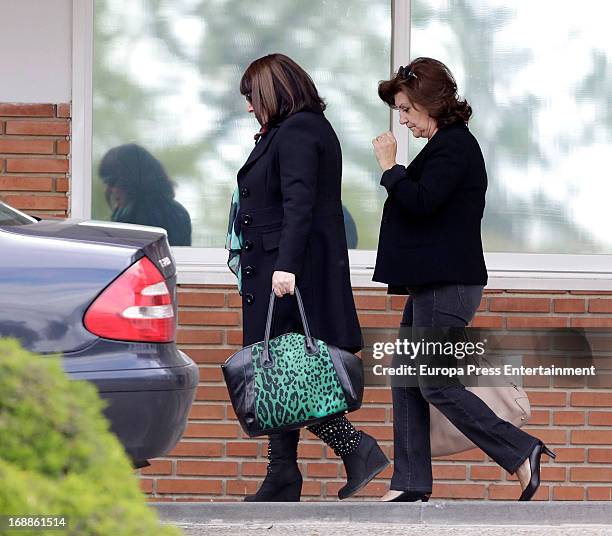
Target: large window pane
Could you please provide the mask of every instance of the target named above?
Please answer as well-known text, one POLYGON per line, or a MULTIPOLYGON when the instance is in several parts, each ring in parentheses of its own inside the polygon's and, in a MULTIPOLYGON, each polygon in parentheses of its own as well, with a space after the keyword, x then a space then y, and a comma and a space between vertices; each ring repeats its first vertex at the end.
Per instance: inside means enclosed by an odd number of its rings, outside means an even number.
MULTIPOLYGON (((445 62, 456 75, 460 92, 467 97, 474 110, 471 126, 484 152, 490 181, 484 227, 484 243, 486 251, 560 253, 612 253, 612 227, 609 207, 612 190, 610 176, 612 129, 612 52, 609 22, 612 18, 612 3, 599 0, 570 1, 494 0, 412 0, 411 57, 430 56, 445 62)), ((411 141, 411 156, 415 154, 423 144, 411 141)))
MULTIPOLYGON (((254 117, 246 112, 245 102, 238 90, 240 76, 251 60, 270 52, 282 52, 292 57, 310 73, 329 106, 326 115, 336 129, 344 152, 343 201, 357 223, 360 249, 375 249, 384 191, 378 186, 379 174, 370 139, 389 128, 389 111, 379 102, 376 91, 378 81, 389 76, 391 31, 391 2, 387 0, 311 0, 257 0, 96 0, 94 50, 94 175, 93 216, 109 220, 111 213, 98 172, 99 162, 109 149, 131 142, 143 146, 162 163, 170 178, 177 184, 176 199, 190 212, 193 229, 192 246, 222 248, 224 244, 229 204, 237 172, 253 147, 253 136, 259 127, 254 117)), ((146 190, 146 172, 141 172, 141 185, 146 190)))

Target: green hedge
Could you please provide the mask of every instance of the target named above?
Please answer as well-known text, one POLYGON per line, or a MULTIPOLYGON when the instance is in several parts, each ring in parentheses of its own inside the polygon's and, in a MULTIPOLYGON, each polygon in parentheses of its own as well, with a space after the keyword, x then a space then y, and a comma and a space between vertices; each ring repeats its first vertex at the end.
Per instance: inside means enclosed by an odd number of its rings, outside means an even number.
POLYGON ((102 414, 103 404, 92 384, 82 381, 71 381, 63 371, 60 357, 41 357, 23 350, 15 340, 0 340, 0 515, 61 515, 67 517, 68 527, 64 530, 21 530, 13 533, 22 535, 135 536, 149 535, 174 536, 181 534, 178 528, 160 525, 155 513, 147 504, 131 465, 121 445, 109 429, 108 423, 102 414))

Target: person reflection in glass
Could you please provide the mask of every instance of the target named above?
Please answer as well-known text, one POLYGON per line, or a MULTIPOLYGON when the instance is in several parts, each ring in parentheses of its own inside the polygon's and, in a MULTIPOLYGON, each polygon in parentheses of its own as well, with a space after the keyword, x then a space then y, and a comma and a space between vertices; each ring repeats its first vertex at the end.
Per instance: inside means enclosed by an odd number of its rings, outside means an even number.
POLYGON ((105 154, 100 163, 98 173, 106 187, 105 194, 107 202, 113 211, 111 221, 161 227, 167 231, 169 244, 173 246, 191 246, 191 219, 187 210, 175 198, 175 184, 170 178, 159 160, 144 148, 134 143, 113 147, 105 154))

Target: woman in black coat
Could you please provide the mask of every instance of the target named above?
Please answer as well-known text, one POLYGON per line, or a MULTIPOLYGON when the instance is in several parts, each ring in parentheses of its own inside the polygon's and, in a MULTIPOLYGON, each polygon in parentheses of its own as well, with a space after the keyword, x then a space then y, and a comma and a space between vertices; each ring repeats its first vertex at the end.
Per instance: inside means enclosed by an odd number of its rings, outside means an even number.
MULTIPOLYGON (((299 287, 312 335, 332 345, 356 352, 362 348, 362 339, 352 293, 341 198, 341 181, 342 165, 340 144, 332 127, 323 114, 325 106, 308 74, 289 58, 280 54, 271 54, 253 62, 243 75, 240 90, 261 126, 253 151, 237 175, 239 204, 233 231, 241 240, 240 263, 244 347, 263 340, 269 297, 272 290, 280 298, 275 307, 272 337, 289 332, 302 332, 302 326, 294 294, 295 287, 299 287)), ((372 437, 355 429, 345 417, 336 417, 308 428, 326 442, 344 460, 348 482, 338 493, 341 499, 353 495, 389 463, 386 457, 372 437)), ((299 431, 270 435, 268 455, 270 461, 266 478, 257 493, 245 500, 258 501, 299 501, 302 478, 296 462, 299 431)))
MULTIPOLYGON (((409 328, 464 328, 472 319, 479 305, 487 278, 480 233, 487 183, 484 160, 477 141, 466 126, 472 112, 467 102, 458 98, 455 80, 446 66, 430 58, 417 58, 406 67, 401 67, 395 77, 379 84, 379 97, 400 113, 400 123, 408 127, 416 138, 425 137, 429 141, 407 168, 396 164, 396 140, 390 131, 372 140, 382 173, 381 184, 388 193, 383 212, 374 280, 388 284, 389 294, 409 294, 401 325, 409 328)), ((509 473, 517 473, 523 491, 519 500, 530 500, 539 486, 540 458, 543 452, 555 457, 541 441, 500 418, 479 398, 457 381, 431 382, 419 376, 418 387, 392 387, 394 423, 394 472, 385 501, 427 501, 432 490, 432 480, 429 420, 429 402, 437 407, 455 426, 509 473)))

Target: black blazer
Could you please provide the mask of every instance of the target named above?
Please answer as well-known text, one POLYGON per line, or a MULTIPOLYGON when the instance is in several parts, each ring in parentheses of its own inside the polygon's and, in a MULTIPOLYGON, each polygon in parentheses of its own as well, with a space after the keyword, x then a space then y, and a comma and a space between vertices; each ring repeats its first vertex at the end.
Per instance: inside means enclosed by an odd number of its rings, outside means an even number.
POLYGON ((459 122, 441 128, 428 142, 407 168, 397 165, 383 173, 380 184, 387 189, 388 197, 384 205, 375 270, 373 280, 389 284, 389 293, 406 293, 405 287, 443 283, 477 284, 484 285, 488 282, 481 241, 481 221, 484 210, 487 179, 484 161, 478 142, 464 123, 459 122))
MULTIPOLYGON (((239 223, 243 238, 242 254, 243 342, 245 346, 263 340, 272 274, 276 270, 294 273, 301 292, 312 335, 333 345, 357 351, 363 345, 351 288, 347 247, 341 200, 342 155, 339 142, 332 127, 323 114, 299 112, 292 115, 260 138, 238 175, 240 198, 239 223)), ((272 335, 293 331, 302 331, 295 297, 288 295, 277 301, 272 335)))

